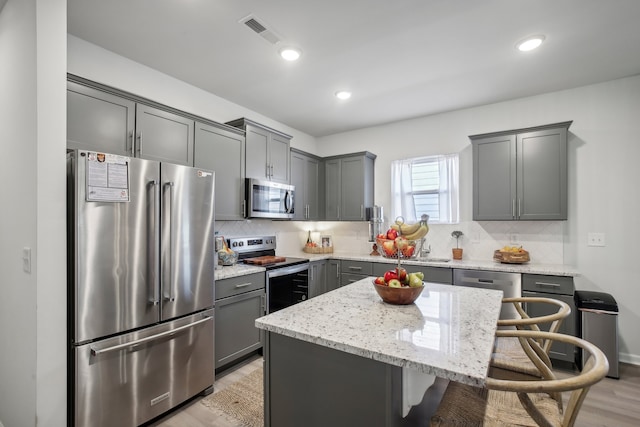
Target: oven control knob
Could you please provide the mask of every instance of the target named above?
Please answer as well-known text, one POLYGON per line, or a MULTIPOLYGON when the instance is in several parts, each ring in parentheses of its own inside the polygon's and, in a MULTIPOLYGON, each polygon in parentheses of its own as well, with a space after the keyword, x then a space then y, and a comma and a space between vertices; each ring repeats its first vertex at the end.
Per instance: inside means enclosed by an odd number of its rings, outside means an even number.
POLYGON ((237 242, 233 242, 232 245, 232 247, 235 247, 239 244, 237 242))
POLYGON ((244 242, 239 242, 239 246, 244 246, 244 242))

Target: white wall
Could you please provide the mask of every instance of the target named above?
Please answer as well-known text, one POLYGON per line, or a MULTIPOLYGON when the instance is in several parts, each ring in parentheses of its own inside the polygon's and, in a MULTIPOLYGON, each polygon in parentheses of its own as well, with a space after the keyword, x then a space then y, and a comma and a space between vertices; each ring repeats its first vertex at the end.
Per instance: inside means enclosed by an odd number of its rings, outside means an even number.
MULTIPOLYGON (((558 237, 564 248, 557 255, 558 263, 573 264, 582 275, 576 279, 576 288, 612 293, 620 307, 621 359, 640 364, 640 337, 636 329, 640 319, 640 287, 637 279, 640 275, 639 250, 635 247, 640 238, 640 222, 634 217, 640 208, 640 192, 634 186, 640 180, 640 168, 636 165, 640 155, 640 124, 640 76, 595 85, 405 121, 317 139, 320 156, 367 150, 379 155, 376 161, 375 201, 387 209, 390 198, 390 162, 394 159, 424 155, 460 152, 461 208, 462 226, 475 230, 500 228, 524 234, 536 228, 536 223, 472 222, 472 191, 470 135, 573 120, 569 137, 569 219, 547 237, 558 237), (606 234, 606 247, 586 247, 587 232, 602 232, 606 234)), ((537 224, 540 233, 545 233, 544 226, 559 227, 557 222, 537 224)))
POLYGON ((224 123, 242 117, 246 117, 272 128, 293 136, 291 146, 315 154, 316 148, 315 139, 309 135, 248 109, 162 73, 113 53, 76 37, 68 34, 68 72, 107 85, 147 98, 152 100, 220 123, 224 123))
POLYGON ((0 199, 3 207, 0 211, 0 267, 2 274, 0 309, 0 423, 6 426, 62 426, 66 424, 66 298, 64 245, 65 233, 64 209, 65 127, 65 74, 66 0, 8 0, 0 13, 0 136, 2 142, 0 199), (32 249, 32 267, 30 273, 23 271, 22 251, 25 246, 32 249))

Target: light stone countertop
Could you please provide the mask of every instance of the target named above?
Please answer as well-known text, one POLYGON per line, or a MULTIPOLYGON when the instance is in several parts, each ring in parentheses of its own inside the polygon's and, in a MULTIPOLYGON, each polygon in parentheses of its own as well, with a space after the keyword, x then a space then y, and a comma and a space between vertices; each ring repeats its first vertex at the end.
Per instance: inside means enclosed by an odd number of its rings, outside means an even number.
POLYGON ((257 328, 401 367, 473 385, 483 385, 486 377, 503 295, 500 291, 426 283, 424 291, 414 304, 400 306, 384 303, 373 288, 372 276, 260 318, 255 321, 257 328))
MULTIPOLYGON (((574 277, 579 275, 578 271, 572 266, 560 264, 538 264, 534 263, 518 264, 510 264, 502 263, 491 260, 487 261, 467 260, 454 260, 452 259, 447 262, 427 260, 410 259, 412 260, 402 260, 402 264, 413 265, 420 265, 438 267, 508 272, 534 274, 562 276, 569 276, 574 277)), ((338 259, 397 264, 397 260, 378 256, 344 253, 310 254, 301 251, 297 253, 278 254, 278 255, 305 258, 311 261, 316 261, 326 259, 338 259)))
POLYGON ((264 272, 267 270, 265 268, 248 264, 236 264, 232 266, 225 266, 221 269, 214 270, 214 276, 215 280, 220 280, 228 278, 251 274, 254 273, 264 272))

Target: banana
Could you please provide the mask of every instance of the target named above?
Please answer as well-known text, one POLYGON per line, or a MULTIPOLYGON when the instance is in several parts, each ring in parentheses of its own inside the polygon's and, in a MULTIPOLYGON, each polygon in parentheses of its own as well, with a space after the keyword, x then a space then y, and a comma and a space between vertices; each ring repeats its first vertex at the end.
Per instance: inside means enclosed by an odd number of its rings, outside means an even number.
POLYGON ((421 224, 422 223, 418 222, 414 224, 410 224, 400 223, 402 224, 395 223, 391 225, 391 229, 392 228, 397 231, 403 236, 417 232, 421 225, 421 224))
POLYGON ((427 234, 429 230, 428 225, 424 224, 419 224, 418 230, 411 234, 405 235, 402 236, 409 240, 418 240, 422 238, 427 234))

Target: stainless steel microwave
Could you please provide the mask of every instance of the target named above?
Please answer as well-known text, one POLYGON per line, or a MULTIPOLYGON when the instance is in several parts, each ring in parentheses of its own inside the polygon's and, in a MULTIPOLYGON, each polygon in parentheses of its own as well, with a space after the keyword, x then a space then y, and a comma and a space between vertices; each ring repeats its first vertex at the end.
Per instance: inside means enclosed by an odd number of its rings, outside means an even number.
POLYGON ((250 178, 246 178, 246 198, 248 206, 246 218, 255 218, 289 219, 293 218, 294 212, 295 188, 291 185, 268 181, 250 178))

